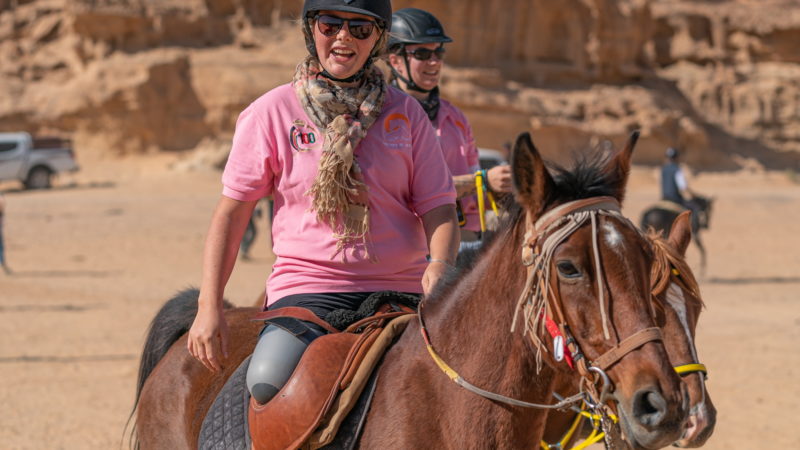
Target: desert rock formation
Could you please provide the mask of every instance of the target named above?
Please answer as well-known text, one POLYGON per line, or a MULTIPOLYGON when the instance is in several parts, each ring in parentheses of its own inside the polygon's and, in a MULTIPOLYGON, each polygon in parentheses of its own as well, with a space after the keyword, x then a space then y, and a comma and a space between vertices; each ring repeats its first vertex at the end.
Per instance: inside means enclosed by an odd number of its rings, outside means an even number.
MULTIPOLYGON (((473 124, 479 145, 497 148, 523 130, 531 129, 541 150, 551 153, 621 142, 631 130, 642 129, 642 140, 636 156, 639 163, 657 164, 666 145, 685 148, 688 162, 701 169, 730 169, 739 167, 800 169, 800 11, 792 0, 721 0, 704 2, 672 0, 567 0, 555 3, 542 0, 465 1, 396 1, 394 7, 422 7, 441 17, 455 43, 448 48, 448 67, 442 85, 443 95, 464 109, 473 124)), ((296 21, 303 2, 299 0, 0 0, 0 131, 22 130, 71 136, 80 152, 107 154, 194 150, 204 164, 218 162, 228 145, 238 112, 268 89, 288 81, 305 51, 296 21)))

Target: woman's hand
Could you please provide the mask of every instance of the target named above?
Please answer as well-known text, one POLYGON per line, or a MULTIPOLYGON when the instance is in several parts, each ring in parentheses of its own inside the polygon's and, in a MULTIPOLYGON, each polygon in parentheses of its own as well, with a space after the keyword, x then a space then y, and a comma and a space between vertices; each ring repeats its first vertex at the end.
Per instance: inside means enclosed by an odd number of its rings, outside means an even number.
POLYGON ((222 363, 228 356, 228 326, 221 308, 201 306, 191 327, 188 334, 188 351, 206 367, 213 372, 218 372, 222 370, 222 363))
POLYGON ((188 335, 187 347, 189 352, 211 371, 216 372, 222 370, 222 362, 228 355, 228 326, 223 314, 223 306, 222 299, 225 286, 232 272, 241 240, 257 201, 239 201, 222 196, 214 212, 205 244, 203 258, 203 274, 198 302, 198 311, 188 335))
POLYGON ((498 193, 504 193, 511 192, 512 188, 511 170, 509 165, 498 165, 487 171, 488 184, 492 191, 498 193))
POLYGON ((442 260, 431 260, 426 269, 423 275, 422 281, 423 293, 425 296, 429 295, 438 282, 452 266, 451 264, 442 260))
POLYGON ((447 204, 435 208, 422 215, 422 220, 428 242, 429 253, 431 258, 422 278, 422 288, 425 295, 429 294, 438 281, 456 259, 460 240, 459 228, 456 216, 456 209, 454 204, 447 204))

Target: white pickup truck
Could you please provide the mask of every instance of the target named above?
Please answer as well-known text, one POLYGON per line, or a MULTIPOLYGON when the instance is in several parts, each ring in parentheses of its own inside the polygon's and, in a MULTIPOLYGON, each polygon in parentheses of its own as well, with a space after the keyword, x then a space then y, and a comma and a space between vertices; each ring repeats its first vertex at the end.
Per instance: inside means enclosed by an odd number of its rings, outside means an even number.
POLYGON ((59 173, 77 171, 78 167, 76 163, 70 141, 58 138, 32 138, 30 134, 23 132, 17 133, 0 133, 0 181, 11 180, 19 180, 29 189, 43 189, 51 187, 52 179, 54 175, 59 173))

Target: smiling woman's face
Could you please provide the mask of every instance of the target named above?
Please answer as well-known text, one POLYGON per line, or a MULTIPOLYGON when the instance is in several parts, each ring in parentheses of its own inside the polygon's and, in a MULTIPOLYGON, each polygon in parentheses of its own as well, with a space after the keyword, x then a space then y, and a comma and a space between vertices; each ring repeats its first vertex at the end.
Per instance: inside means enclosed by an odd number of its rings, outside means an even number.
MULTIPOLYGON (((320 30, 318 20, 314 20, 312 24, 314 41, 318 58, 323 68, 334 77, 342 79, 354 75, 361 69, 368 58, 380 35, 380 29, 375 25, 372 32, 366 39, 357 39, 350 34, 349 27, 349 22, 345 24, 333 36, 325 36, 320 30)), ((371 17, 360 14, 337 11, 320 11, 319 16, 325 15, 337 17, 343 19, 353 19, 375 21, 371 17)))
MULTIPOLYGON (((444 61, 433 55, 430 59, 424 61, 416 59, 412 54, 417 48, 424 48, 430 50, 435 50, 443 44, 437 43, 428 43, 426 44, 409 44, 405 46, 408 60, 411 78, 418 87, 427 90, 431 90, 438 86, 441 77, 441 73, 444 61)), ((390 54, 390 64, 404 77, 408 79, 409 74, 402 55, 390 54)))

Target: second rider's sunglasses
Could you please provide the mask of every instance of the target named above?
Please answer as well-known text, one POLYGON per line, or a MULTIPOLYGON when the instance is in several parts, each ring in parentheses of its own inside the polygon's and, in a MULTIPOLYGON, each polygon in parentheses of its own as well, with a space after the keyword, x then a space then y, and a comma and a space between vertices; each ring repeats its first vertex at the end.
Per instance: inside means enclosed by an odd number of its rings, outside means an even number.
POLYGON ((438 60, 443 60, 446 52, 445 47, 441 46, 433 50, 425 48, 418 48, 413 51, 406 50, 406 53, 412 56, 416 59, 422 61, 426 61, 430 59, 434 54, 438 60))
POLYGON ((334 36, 341 30, 345 23, 347 23, 348 31, 353 38, 361 40, 367 39, 372 33, 377 24, 373 21, 364 19, 344 19, 336 16, 328 15, 317 15, 316 20, 319 31, 324 35, 328 37, 334 36))

